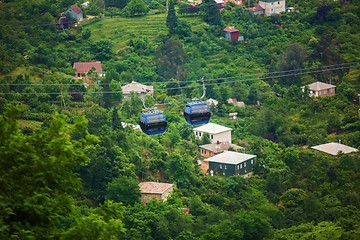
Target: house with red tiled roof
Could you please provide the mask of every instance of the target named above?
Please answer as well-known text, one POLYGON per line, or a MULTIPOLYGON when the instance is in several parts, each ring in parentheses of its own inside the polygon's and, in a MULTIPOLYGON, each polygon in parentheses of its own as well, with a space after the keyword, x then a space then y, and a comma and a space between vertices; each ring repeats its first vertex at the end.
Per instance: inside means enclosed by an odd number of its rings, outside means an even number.
POLYGON ((83 11, 75 4, 71 6, 64 12, 63 16, 68 15, 66 14, 70 14, 75 20, 76 18, 77 23, 82 22, 83 20, 83 11))
POLYGON ((146 204, 150 199, 154 198, 158 200, 161 200, 166 201, 168 196, 170 195, 173 190, 173 188, 174 184, 155 182, 142 182, 138 184, 142 195, 141 199, 142 205, 146 205, 146 204))
POLYGON ((262 9, 262 7, 258 5, 259 6, 257 6, 250 8, 249 9, 250 12, 253 12, 254 15, 264 15, 265 11, 263 7, 262 9))
POLYGON ((74 63, 74 67, 76 70, 76 75, 77 77, 81 77, 82 73, 83 74, 87 75, 92 68, 96 69, 93 71, 96 72, 101 78, 103 75, 103 71, 101 66, 101 62, 76 62, 74 63))
POLYGON ((222 30, 225 31, 225 40, 228 41, 238 40, 239 41, 243 40, 243 36, 239 36, 239 30, 231 26, 226 26, 226 28, 222 30))

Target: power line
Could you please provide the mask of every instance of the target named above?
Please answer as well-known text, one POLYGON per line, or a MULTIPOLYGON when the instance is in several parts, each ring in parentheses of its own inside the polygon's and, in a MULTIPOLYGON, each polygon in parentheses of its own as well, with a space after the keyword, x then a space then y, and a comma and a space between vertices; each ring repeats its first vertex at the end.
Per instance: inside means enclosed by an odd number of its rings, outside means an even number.
MULTIPOLYGON (((219 83, 215 83, 205 84, 206 86, 217 85, 233 83, 242 82, 252 81, 263 80, 292 76, 302 75, 307 74, 311 74, 329 71, 339 70, 349 68, 351 67, 349 66, 347 67, 340 67, 329 69, 324 69, 308 72, 298 72, 280 75, 272 76, 268 76, 260 78, 245 79, 241 80, 223 82, 219 83)), ((59 95, 62 93, 60 93, 56 92, 50 93, 28 93, 30 92, 22 93, 7 92, 5 93, 0 93, 0 94, 9 95, 13 95, 17 94, 24 95, 43 95, 47 94, 52 95, 59 95)), ((112 91, 108 92, 73 92, 63 93, 62 94, 66 94, 70 95, 75 94, 111 94, 120 93, 123 91, 112 91)), ((182 89, 199 87, 203 85, 190 85, 192 86, 187 86, 168 88, 158 89, 154 89, 154 91, 175 90, 182 89)), ((351 66, 352 67, 360 67, 360 65, 354 65, 356 66, 351 66)), ((222 78, 224 79, 228 79, 233 78, 235 77, 230 77, 226 78, 222 78)), ((293 71, 298 71, 296 70, 288 70, 290 71, 289 72, 293 71)), ((255 74, 251 76, 254 76, 259 74, 255 74)), ((340 66, 344 64, 338 64, 340 66)), ((287 70, 282 72, 288 72, 287 70)), ((172 83, 177 83, 175 82, 169 82, 172 83)), ((279 72, 275 72, 273 73, 277 73, 279 72)))
MULTIPOLYGON (((360 62, 350 62, 352 63, 347 63, 328 65, 316 67, 298 69, 290 70, 286 70, 267 73, 261 73, 246 75, 235 76, 229 77, 209 79, 204 80, 207 82, 213 81, 217 81, 231 79, 251 77, 259 76, 267 74, 268 75, 282 74, 286 73, 299 72, 325 68, 324 71, 331 71, 333 67, 340 67, 345 69, 354 67, 358 67, 357 65, 353 66, 349 66, 355 64, 359 64, 360 62)), ((9 85, 14 86, 93 86, 100 85, 98 86, 111 85, 125 85, 130 83, 98 83, 100 84, 94 83, 71 83, 67 84, 57 83, 50 84, 38 83, 0 83, 0 86, 5 86, 9 85)), ((189 80, 187 81, 179 81, 173 82, 175 81, 157 82, 143 82, 140 84, 160 84, 177 83, 181 84, 186 83, 184 84, 190 83, 197 82, 197 80, 189 80)), ((275 76, 271 76, 272 79, 275 76)), ((335 69, 338 70, 340 69, 335 69)))

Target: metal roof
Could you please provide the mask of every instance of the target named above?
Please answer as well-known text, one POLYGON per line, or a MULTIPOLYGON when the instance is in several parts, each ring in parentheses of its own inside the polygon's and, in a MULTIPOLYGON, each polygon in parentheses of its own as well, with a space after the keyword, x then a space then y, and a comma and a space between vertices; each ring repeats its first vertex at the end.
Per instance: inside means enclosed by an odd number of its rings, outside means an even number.
POLYGON ((319 91, 321 90, 325 90, 327 89, 336 87, 337 86, 321 82, 316 82, 308 85, 309 90, 319 91))
POLYGON ((241 153, 230 151, 224 151, 224 152, 209 158, 204 160, 204 161, 220 163, 231 164, 238 164, 256 157, 256 155, 241 153))
POLYGON ((223 132, 230 131, 233 129, 226 127, 213 123, 209 123, 204 125, 203 125, 199 127, 192 129, 195 131, 204 132, 208 132, 210 134, 215 134, 223 132))
POLYGON ((320 144, 322 145, 312 146, 311 148, 316 150, 324 152, 332 155, 335 156, 340 152, 344 153, 345 154, 353 152, 358 152, 358 149, 347 146, 340 143, 334 142, 330 142, 332 143, 320 144))
POLYGON ((138 83, 139 82, 132 81, 132 82, 122 87, 123 93, 129 93, 133 91, 134 92, 145 92, 146 89, 150 90, 151 93, 153 90, 153 86, 149 86, 138 83))
POLYGON ((219 153, 229 149, 231 147, 235 150, 243 149, 244 148, 237 145, 226 142, 220 142, 222 143, 217 143, 207 144, 199 146, 201 148, 212 152, 219 153))
POLYGON ((164 183, 156 182, 142 182, 140 183, 139 184, 140 190, 142 194, 148 193, 151 194, 162 194, 165 192, 175 184, 164 183))

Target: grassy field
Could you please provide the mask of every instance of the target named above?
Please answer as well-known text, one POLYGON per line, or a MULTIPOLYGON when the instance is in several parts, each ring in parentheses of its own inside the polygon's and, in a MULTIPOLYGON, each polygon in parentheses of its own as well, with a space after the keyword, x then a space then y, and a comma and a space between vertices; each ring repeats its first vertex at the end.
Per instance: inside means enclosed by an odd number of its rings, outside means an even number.
MULTIPOLYGON (((163 13, 161 14, 151 14, 142 16, 132 17, 123 17, 105 18, 100 21, 85 25, 84 26, 85 29, 89 29, 92 33, 91 38, 93 41, 106 40, 111 40, 113 44, 114 50, 116 52, 127 47, 128 42, 133 38, 140 36, 143 38, 150 40, 156 39, 159 34, 168 34, 168 29, 166 26, 166 20, 167 14, 163 13)), ((191 24, 193 29, 196 29, 198 25, 202 24, 203 22, 200 16, 196 16, 192 17, 187 17, 186 20, 191 24)))

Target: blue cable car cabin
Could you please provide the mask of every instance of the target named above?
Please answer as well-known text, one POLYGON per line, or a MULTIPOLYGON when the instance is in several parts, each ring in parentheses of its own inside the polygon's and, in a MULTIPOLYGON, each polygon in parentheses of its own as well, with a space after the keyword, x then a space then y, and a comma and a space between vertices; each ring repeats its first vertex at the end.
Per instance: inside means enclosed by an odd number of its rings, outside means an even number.
POLYGON ((140 127, 143 132, 149 135, 152 135, 161 133, 165 132, 167 126, 167 122, 165 117, 162 113, 158 112, 147 112, 142 114, 139 121, 139 123, 140 127))
POLYGON ((209 122, 211 116, 211 112, 210 109, 207 104, 203 103, 189 103, 185 106, 184 111, 184 116, 186 120, 188 123, 193 125, 200 124, 205 124, 209 122))

